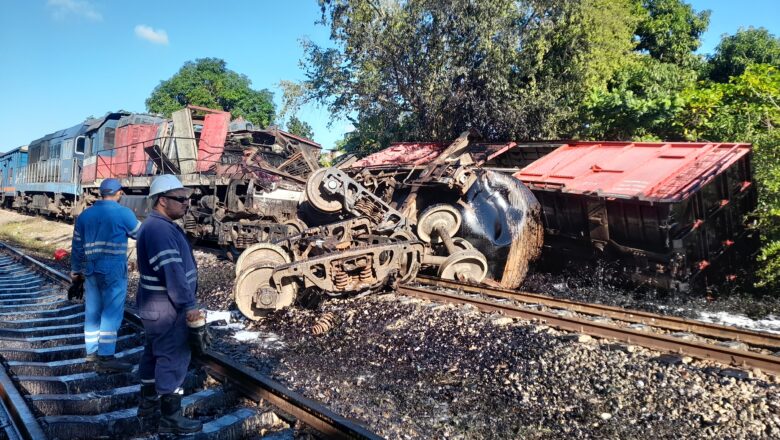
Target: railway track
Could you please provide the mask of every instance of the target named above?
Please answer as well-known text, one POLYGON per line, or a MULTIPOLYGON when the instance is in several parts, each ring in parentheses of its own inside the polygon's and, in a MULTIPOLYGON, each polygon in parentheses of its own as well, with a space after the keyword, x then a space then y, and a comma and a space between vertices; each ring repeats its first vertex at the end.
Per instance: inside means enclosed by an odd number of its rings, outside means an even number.
POLYGON ((743 368, 757 368, 767 373, 780 375, 780 335, 776 335, 698 321, 603 305, 560 299, 549 296, 470 284, 421 276, 416 279, 417 285, 410 284, 399 287, 398 293, 429 300, 471 305, 482 311, 499 313, 512 317, 538 322, 563 330, 608 339, 661 351, 699 359, 716 361, 723 364, 743 368))
MULTIPOLYGON (((136 416, 136 401, 139 390, 137 372, 99 376, 84 359, 83 338, 83 304, 67 300, 65 291, 70 278, 4 244, 0 243, 0 411, 0 439, 154 438, 153 427, 144 425, 136 416)), ((185 438, 204 439, 222 439, 261 438, 265 433, 292 439, 296 432, 310 433, 321 438, 357 439, 380 439, 377 435, 251 369, 240 366, 219 353, 210 352, 192 365, 184 385, 186 395, 183 402, 185 415, 198 418, 205 424, 202 432, 185 438)), ((129 310, 119 333, 116 356, 137 362, 143 349, 143 331, 138 317, 129 310)))

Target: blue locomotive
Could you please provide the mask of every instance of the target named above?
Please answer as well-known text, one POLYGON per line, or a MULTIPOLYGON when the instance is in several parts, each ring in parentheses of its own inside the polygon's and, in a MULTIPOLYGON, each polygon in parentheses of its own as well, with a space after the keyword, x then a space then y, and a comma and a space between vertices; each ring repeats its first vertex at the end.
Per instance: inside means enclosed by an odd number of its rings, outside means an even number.
POLYGON ((2 190, 2 206, 20 209, 31 212, 51 215, 57 217, 67 217, 76 215, 77 202, 81 193, 80 176, 86 139, 84 135, 88 126, 86 122, 47 135, 31 142, 28 146, 20 147, 0 155, 0 179, 2 190))

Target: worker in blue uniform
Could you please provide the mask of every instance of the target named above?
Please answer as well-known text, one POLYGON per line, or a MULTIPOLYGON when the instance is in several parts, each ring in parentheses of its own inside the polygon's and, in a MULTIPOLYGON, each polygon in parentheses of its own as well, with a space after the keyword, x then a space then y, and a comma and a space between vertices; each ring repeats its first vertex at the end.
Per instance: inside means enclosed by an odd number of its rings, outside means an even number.
POLYGON ((118 331, 122 321, 127 290, 127 263, 128 237, 134 238, 141 225, 132 211, 118 203, 123 194, 120 182, 115 179, 104 179, 99 188, 101 198, 77 217, 72 240, 71 277, 74 281, 80 278, 85 278, 85 318, 84 333, 87 362, 97 362, 96 368, 97 372, 124 372, 132 370, 133 365, 114 358, 118 331))
POLYGON ((137 249, 137 258, 140 277, 137 295, 137 305, 145 329, 146 343, 139 367, 139 373, 142 383, 138 411, 138 416, 143 418, 154 416, 159 408, 161 415, 159 426, 159 433, 185 434, 202 430, 202 423, 184 417, 181 410, 182 386, 188 369, 191 353, 200 354, 209 346, 209 335, 206 328, 205 312, 197 307, 196 298, 197 284, 197 268, 191 247, 185 233, 174 221, 183 217, 187 212, 191 190, 185 188, 174 175, 162 175, 155 178, 150 187, 150 196, 153 201, 153 210, 144 222, 138 234, 137 249))

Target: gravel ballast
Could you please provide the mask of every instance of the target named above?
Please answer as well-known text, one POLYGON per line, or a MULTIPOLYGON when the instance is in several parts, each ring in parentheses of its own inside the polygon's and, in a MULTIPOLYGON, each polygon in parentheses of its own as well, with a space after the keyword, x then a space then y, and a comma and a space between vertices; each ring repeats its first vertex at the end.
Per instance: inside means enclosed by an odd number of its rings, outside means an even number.
MULTIPOLYGON (((384 437, 408 439, 455 438, 469 439, 492 438, 776 438, 780 437, 780 384, 758 371, 730 370, 715 364, 687 359, 666 363, 657 352, 599 341, 504 317, 480 313, 468 308, 436 304, 389 294, 323 301, 316 309, 293 309, 277 312, 257 322, 248 322, 235 312, 220 314, 222 322, 215 322, 216 348, 309 397, 320 401, 343 415, 357 420, 384 437), (320 336, 312 335, 312 326, 330 312, 332 328, 320 336)), ((722 295, 713 301, 700 298, 670 297, 614 288, 602 281, 608 277, 590 277, 591 281, 579 279, 569 273, 560 275, 538 272, 531 275, 523 288, 578 299, 695 316, 698 310, 722 310, 743 314, 746 300, 733 301, 722 295)), ((220 258, 217 252, 198 250, 200 302, 210 310, 232 311, 233 264, 220 258)), ((138 272, 130 271, 128 303, 133 304, 138 272)), ((768 313, 776 313, 775 303, 769 300, 760 307, 768 313)))

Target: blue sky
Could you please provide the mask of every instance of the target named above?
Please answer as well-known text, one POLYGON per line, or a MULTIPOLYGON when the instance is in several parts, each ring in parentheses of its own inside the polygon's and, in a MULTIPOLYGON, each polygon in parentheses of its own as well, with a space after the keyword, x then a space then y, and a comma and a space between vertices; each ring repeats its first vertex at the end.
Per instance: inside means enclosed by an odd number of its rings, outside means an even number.
MULTIPOLYGON (((273 92, 279 106, 281 93, 277 88, 279 80, 303 80, 305 75, 299 64, 303 54, 300 41, 304 37, 320 44, 328 44, 328 29, 314 23, 321 17, 317 0, 260 1, 191 1, 17 0, 5 2, 0 20, 0 132, 0 151, 9 150, 48 133, 77 124, 89 115, 99 116, 110 110, 145 111, 144 101, 159 81, 170 77, 188 60, 205 57, 217 57, 226 60, 229 68, 249 76, 255 88, 267 88, 273 92)), ((780 35, 780 8, 777 0, 689 0, 696 10, 712 9, 711 25, 704 37, 701 53, 710 53, 718 43, 722 34, 733 34, 739 27, 763 26, 780 35)), ((349 128, 347 121, 337 121, 329 125, 329 116, 324 108, 309 104, 298 115, 313 126, 316 140, 329 149, 349 128)))

